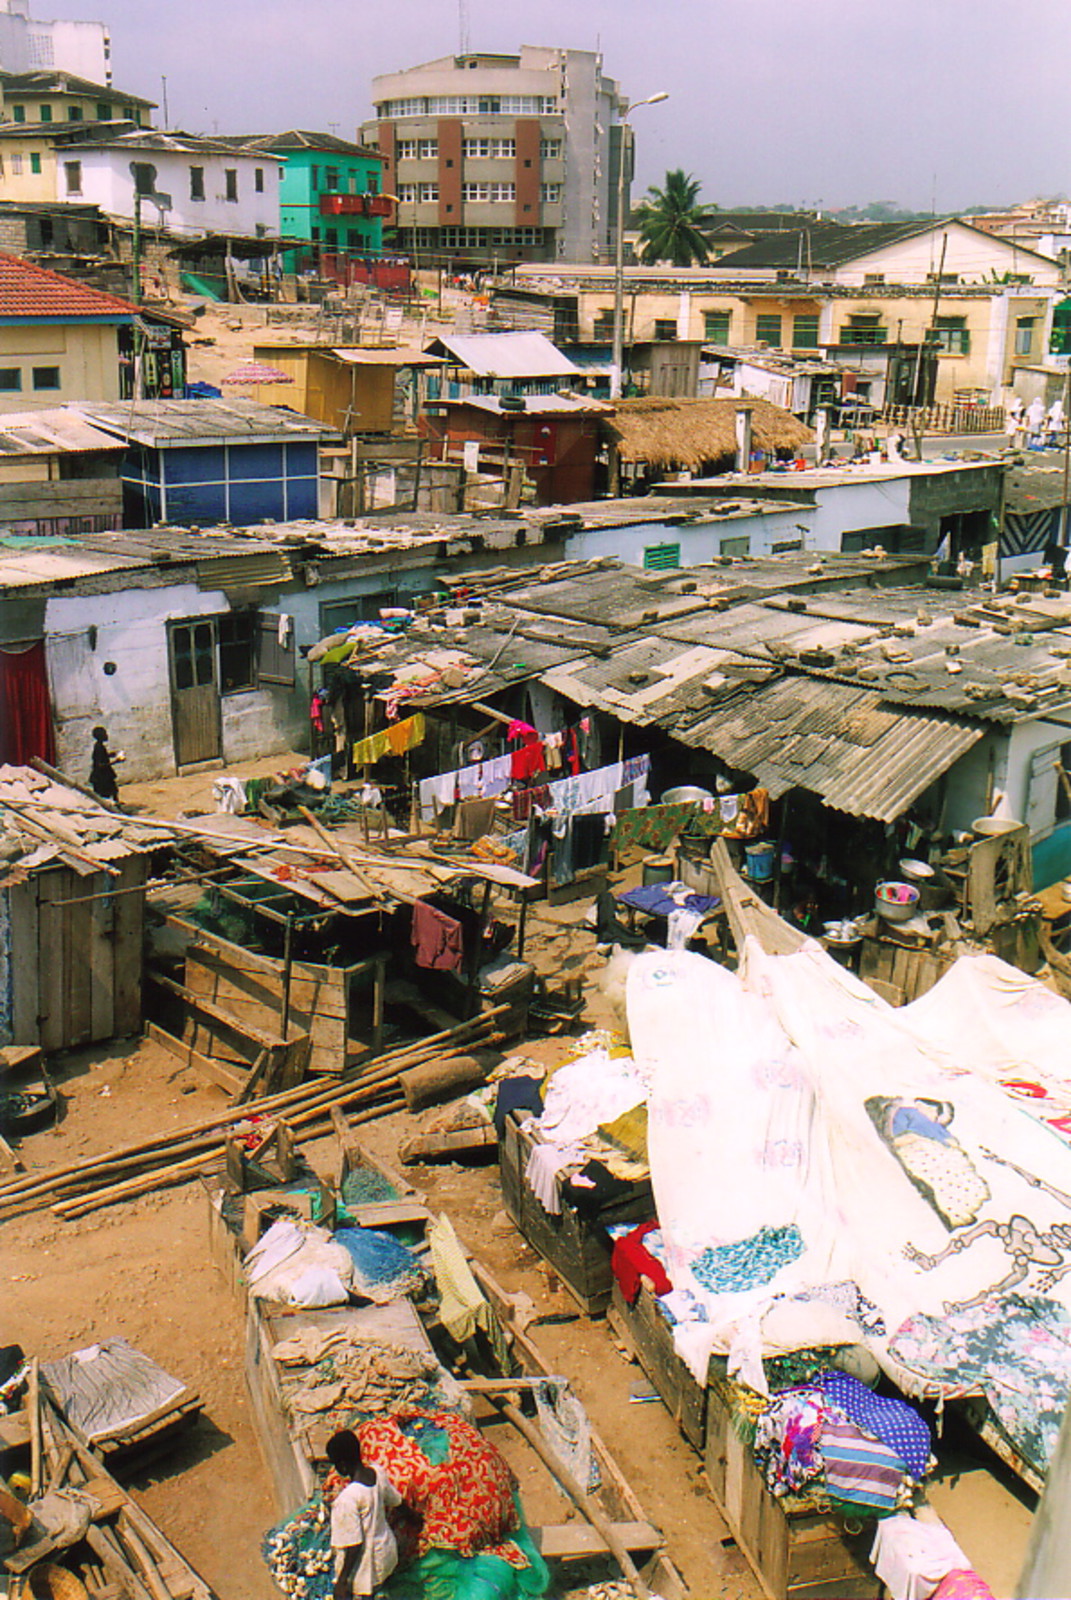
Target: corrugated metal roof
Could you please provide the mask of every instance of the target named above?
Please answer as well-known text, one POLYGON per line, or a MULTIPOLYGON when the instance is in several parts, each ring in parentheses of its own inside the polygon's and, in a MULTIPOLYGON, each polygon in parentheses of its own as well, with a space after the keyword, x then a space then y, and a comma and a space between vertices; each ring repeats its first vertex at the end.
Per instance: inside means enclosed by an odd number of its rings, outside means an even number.
POLYGON ((9 413, 0 424, 0 456, 71 453, 82 451, 101 452, 105 451, 118 452, 123 448, 122 442, 93 426, 85 417, 65 406, 35 411, 9 413))
POLYGON ((428 353, 448 356, 475 375, 495 378, 515 378, 568 377, 577 375, 579 370, 543 333, 531 331, 504 333, 441 336, 425 347, 428 353))
POLYGON ((79 403, 78 410, 102 428, 126 440, 152 447, 170 444, 254 443, 279 441, 280 437, 317 438, 337 435, 337 430, 295 412, 245 399, 147 400, 117 404, 79 403))
POLYGON ((260 588, 285 583, 292 577, 291 563, 284 550, 253 551, 237 555, 223 555, 197 560, 198 587, 202 589, 260 588))
MULTIPOLYGON (((306 354, 329 354, 341 362, 355 366, 418 367, 432 367, 444 365, 442 357, 430 355, 414 347, 401 347, 389 349, 351 347, 335 347, 326 352, 320 351, 315 347, 289 346, 286 350, 287 355, 295 351, 306 354)), ((280 346, 264 347, 279 350, 280 346)))
POLYGON ((693 747, 708 749, 735 768, 752 773, 776 798, 799 786, 820 795, 829 806, 849 814, 890 822, 984 736, 979 728, 884 706, 878 693, 848 685, 794 675, 757 689, 688 728, 679 730, 676 736, 693 747))
POLYGON ((576 415, 613 415, 614 407, 607 403, 579 396, 555 395, 524 396, 522 409, 509 405, 503 406, 501 396, 471 395, 464 397, 435 402, 452 408, 468 406, 491 413, 517 417, 557 414, 576 415))

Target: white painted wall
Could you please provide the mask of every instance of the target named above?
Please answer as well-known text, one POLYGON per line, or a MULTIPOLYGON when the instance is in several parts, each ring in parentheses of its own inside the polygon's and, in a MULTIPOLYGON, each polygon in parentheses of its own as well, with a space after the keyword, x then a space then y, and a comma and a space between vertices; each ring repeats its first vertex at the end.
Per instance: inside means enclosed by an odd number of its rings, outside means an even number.
POLYGON ((839 484, 818 490, 807 548, 819 551, 840 551, 841 537, 843 532, 909 524, 910 480, 905 477, 839 484))
MULTIPOLYGON (((52 596, 46 604, 45 627, 59 766, 76 776, 88 774, 94 724, 107 726, 111 748, 125 751, 121 781, 139 781, 175 772, 166 623, 188 617, 225 614, 231 607, 221 591, 203 591, 189 584, 156 589, 131 588, 101 595, 52 596), (105 672, 105 663, 115 663, 115 673, 105 672), (91 643, 90 627, 96 627, 95 644, 91 643)), ((295 737, 307 736, 307 703, 302 666, 298 665, 296 690, 274 687, 222 696, 223 759, 230 762, 289 749, 295 737)))
POLYGON ((112 83, 111 65, 108 53, 109 33, 105 23, 91 21, 32 21, 28 24, 30 67, 53 67, 101 85, 112 83))
MULTIPOLYGON (((207 231, 254 236, 260 228, 266 237, 278 236, 280 225, 279 190, 280 162, 272 155, 237 152, 170 151, 165 149, 113 146, 106 149, 76 148, 59 152, 57 163, 57 199, 98 205, 106 214, 131 219, 134 212, 134 187, 131 162, 155 165, 157 190, 171 196, 171 207, 164 214, 164 222, 171 232, 195 236, 207 231), (81 162, 81 192, 74 194, 68 191, 65 164, 72 161, 81 162), (190 169, 204 168, 204 201, 190 199, 190 169), (238 201, 226 200, 226 169, 236 170, 238 201), (255 174, 258 169, 263 173, 264 192, 256 192, 255 174)), ((147 226, 157 223, 161 214, 151 201, 142 202, 142 220, 147 226)))
POLYGON ((947 238, 942 271, 945 275, 957 274, 962 282, 972 283, 990 280, 993 273, 1002 274, 1006 272, 1027 275, 1038 285, 1059 286, 1060 270, 1056 263, 1042 260, 1007 241, 954 222, 899 243, 888 245, 837 270, 831 281, 841 284, 861 285, 868 274, 883 274, 889 284, 924 283, 940 266, 943 241, 947 238))
MULTIPOLYGON (((807 549, 813 548, 809 530, 813 510, 804 506, 791 506, 783 512, 763 513, 702 524, 677 525, 650 522, 623 527, 584 530, 567 536, 567 558, 587 560, 614 554, 626 563, 642 567, 644 549, 663 544, 680 544, 680 564, 686 567, 712 561, 722 554, 725 543, 745 539, 749 540, 748 555, 757 556, 770 554, 775 543, 803 540, 807 549), (808 531, 800 534, 800 524, 808 531)), ((726 489, 726 498, 731 498, 731 489, 726 489)))

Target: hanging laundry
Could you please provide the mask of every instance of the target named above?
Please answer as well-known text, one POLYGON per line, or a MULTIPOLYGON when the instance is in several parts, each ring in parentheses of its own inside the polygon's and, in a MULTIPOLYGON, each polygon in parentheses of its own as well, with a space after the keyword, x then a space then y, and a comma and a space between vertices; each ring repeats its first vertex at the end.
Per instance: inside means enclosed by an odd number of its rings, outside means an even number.
POLYGON ((352 752, 354 763, 361 765, 372 764, 389 754, 400 755, 420 744, 425 736, 425 720, 422 712, 355 743, 352 752))
POLYGON ((462 965, 463 941, 461 924, 426 902, 418 900, 414 905, 411 938, 417 966, 431 970, 457 970, 462 965))
POLYGON ((543 743, 535 729, 522 735, 524 742, 511 756, 511 775, 514 781, 524 781, 540 775, 546 770, 543 743))

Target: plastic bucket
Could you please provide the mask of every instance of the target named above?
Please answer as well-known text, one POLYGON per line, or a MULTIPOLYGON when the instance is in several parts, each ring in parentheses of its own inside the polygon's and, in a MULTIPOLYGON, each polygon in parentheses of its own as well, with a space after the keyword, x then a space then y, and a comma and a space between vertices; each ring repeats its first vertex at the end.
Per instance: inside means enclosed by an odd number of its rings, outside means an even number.
POLYGON ((775 855, 775 846, 771 841, 745 846, 745 852, 748 876, 754 881, 761 882, 769 881, 772 877, 775 855))
POLYGON ((642 863, 642 883, 644 887, 674 881, 674 868, 671 860, 664 857, 649 857, 642 863))

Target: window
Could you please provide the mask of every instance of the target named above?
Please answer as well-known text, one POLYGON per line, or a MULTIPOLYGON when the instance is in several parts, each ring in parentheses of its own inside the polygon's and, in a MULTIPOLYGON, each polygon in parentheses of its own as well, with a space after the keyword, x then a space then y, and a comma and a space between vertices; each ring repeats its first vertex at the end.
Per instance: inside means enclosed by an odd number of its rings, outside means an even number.
POLYGON ((1016 321, 1014 351, 1015 355, 1032 355, 1034 346, 1034 333, 1036 318, 1032 317, 1018 317, 1016 321))
POLYGON ((47 366, 32 368, 32 381, 34 390, 59 390, 61 386, 60 377, 60 370, 58 366, 47 366))
POLYGON ((516 201, 516 185, 511 182, 481 182, 479 183, 465 183, 462 187, 462 197, 464 201, 475 203, 516 201))
POLYGON ((202 202, 205 200, 205 172, 203 167, 197 166, 191 166, 189 170, 190 186, 190 201, 202 202))
POLYGON ((225 200, 229 202, 238 202, 238 174, 236 169, 224 169, 225 187, 225 200))
POLYGON ((803 314, 794 316, 792 342, 794 349, 817 349, 819 344, 819 316, 815 314, 803 314))
POLYGON ((13 176, 21 176, 23 169, 23 157, 19 154, 13 154, 11 157, 11 170, 13 176))
POLYGON ((654 319, 653 339, 665 341, 675 340, 677 336, 677 324, 675 319, 654 319))
POLYGON ((747 557, 750 552, 750 538, 746 536, 721 539, 719 555, 733 557, 747 557))
POLYGON ((83 111, 81 107, 76 105, 69 105, 67 108, 67 120, 73 122, 79 122, 83 120, 83 111))
POLYGON ((680 567, 680 552, 681 548, 679 542, 672 544, 662 544, 643 548, 643 569, 649 571, 662 571, 675 569, 680 567))
POLYGON ((133 163, 134 189, 136 195, 143 196, 150 196, 155 192, 156 182, 156 169, 154 165, 147 163, 133 163))
POLYGON ((965 316, 937 316, 928 336, 929 342, 944 354, 968 355, 970 351, 970 334, 965 316))
POLYGON ((51 105, 47 104, 41 104, 39 108, 39 121, 42 123, 51 123, 53 119, 53 113, 51 105))
POLYGON ((513 159, 516 155, 516 141, 512 139, 482 138, 471 138, 463 140, 463 154, 466 159, 490 158, 513 159))
POLYGON ((64 168, 66 191, 68 195, 82 194, 82 167, 80 161, 69 161, 64 163, 64 168))
POLYGON ((417 155, 417 141, 414 139, 403 139, 398 141, 396 154, 398 160, 405 160, 416 159, 417 155))
POLYGON ((330 192, 338 192, 340 185, 340 178, 339 169, 335 167, 327 167, 325 170, 325 187, 330 192))
POLYGON ((425 138, 418 141, 418 157, 421 159, 437 159, 439 151, 438 139, 434 138, 425 138))
POLYGON ((363 242, 360 230, 351 228, 347 230, 347 245, 351 248, 357 248, 361 247, 363 242))
POLYGON ((541 201, 545 204, 551 204, 560 203, 562 195, 562 184, 557 182, 544 183, 541 186, 541 201))
POLYGON ((377 195, 379 191, 379 174, 369 173, 366 180, 365 193, 372 195, 377 195))
POLYGON ((0 393, 20 392, 22 388, 22 374, 18 367, 12 368, 0 368, 0 393))
POLYGON ((606 340, 612 340, 614 329, 614 313, 612 309, 602 309, 596 313, 593 323, 592 337, 597 341, 606 340))
POLYGON ((263 193, 265 189, 263 169, 258 167, 254 173, 254 188, 256 193, 263 193))
POLYGON ((255 645, 257 629, 257 612, 231 612, 219 618, 219 671, 221 692, 226 693, 255 688, 255 645))
POLYGON ((887 342, 887 331, 882 323, 880 314, 862 313, 849 314, 847 323, 841 330, 841 343, 862 346, 881 346, 887 342))
POLYGON ((40 175, 42 170, 42 162, 41 155, 35 151, 30 154, 30 170, 32 175, 40 175))
POLYGON ((558 139, 541 139, 540 153, 542 160, 556 160, 561 158, 562 150, 562 141, 558 139))
POLYGON ((439 188, 437 182, 424 182, 419 185, 419 200, 423 203, 430 203, 437 202, 439 198, 439 188))
POLYGON ((257 641, 257 674, 259 682, 289 686, 295 685, 295 651, 293 626, 288 630, 288 644, 282 645, 279 638, 280 628, 278 615, 263 614, 258 618, 257 641))
POLYGON ((123 119, 136 123, 138 119, 136 109, 133 105, 124 105, 122 108, 122 115, 123 119))
POLYGON ((886 282, 885 273, 865 273, 863 279, 864 285, 882 285, 886 282))
POLYGON ((415 203, 417 198, 417 186, 413 183, 402 183, 398 185, 398 197, 400 202, 405 203, 415 203))
POLYGON ((313 164, 310 168, 310 186, 313 192, 318 191, 319 185, 319 176, 320 170, 318 165, 313 164))
POLYGON ((706 311, 704 315, 704 338, 718 344, 726 344, 730 343, 731 317, 731 311, 706 311))
POLYGON ((780 348, 782 337, 782 318, 780 314, 757 314, 756 319, 756 341, 776 348, 780 348))
POLYGON ((338 244, 338 228, 330 227, 325 230, 324 240, 328 248, 336 248, 338 244))
POLYGON ((112 119, 113 109, 110 104, 101 102, 96 104, 95 111, 95 119, 99 121, 107 121, 112 119))
POLYGON ((26 120, 26 107, 22 104, 15 104, 12 109, 13 121, 17 123, 24 123, 26 120))

